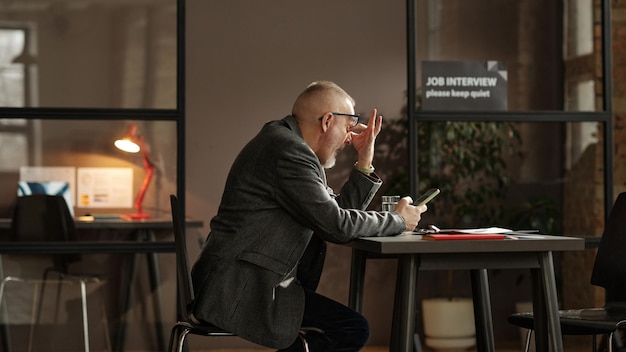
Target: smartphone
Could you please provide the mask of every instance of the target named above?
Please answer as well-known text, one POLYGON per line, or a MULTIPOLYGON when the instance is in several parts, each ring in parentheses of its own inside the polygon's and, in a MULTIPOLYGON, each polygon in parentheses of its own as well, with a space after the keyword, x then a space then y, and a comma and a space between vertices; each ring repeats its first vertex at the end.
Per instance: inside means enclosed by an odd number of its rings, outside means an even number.
POLYGON ((430 189, 420 196, 418 198, 413 204, 417 206, 423 205, 427 203, 434 198, 441 192, 438 188, 433 188, 431 189, 430 189))

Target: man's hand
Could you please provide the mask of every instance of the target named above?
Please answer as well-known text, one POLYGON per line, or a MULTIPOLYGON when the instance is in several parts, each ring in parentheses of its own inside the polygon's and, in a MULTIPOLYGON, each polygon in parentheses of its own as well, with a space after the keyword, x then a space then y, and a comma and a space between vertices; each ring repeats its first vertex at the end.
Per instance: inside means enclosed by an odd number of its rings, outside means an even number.
POLYGON ((352 143, 359 155, 357 165, 363 168, 369 168, 372 164, 374 153, 375 141, 382 128, 382 116, 377 115, 377 110, 373 109, 367 125, 359 124, 352 129, 351 136, 352 143))
POLYGON ((427 210, 427 205, 416 206, 412 205, 413 201, 411 197, 407 196, 400 199, 394 210, 396 212, 404 218, 406 225, 406 231, 412 231, 416 228, 418 224, 421 219, 421 214, 427 210))

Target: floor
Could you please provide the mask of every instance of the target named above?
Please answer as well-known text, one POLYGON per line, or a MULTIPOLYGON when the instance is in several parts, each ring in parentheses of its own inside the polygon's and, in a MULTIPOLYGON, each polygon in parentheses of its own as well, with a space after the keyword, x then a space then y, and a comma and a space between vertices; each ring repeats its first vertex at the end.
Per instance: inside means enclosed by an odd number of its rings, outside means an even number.
MULTIPOLYGON (((591 345, 591 339, 585 336, 564 336, 564 352, 588 352, 592 350, 591 345)), ((520 340, 514 340, 510 341, 496 341, 496 352, 519 352, 523 351, 522 345, 520 340)), ((222 348, 218 349, 192 349, 193 352, 275 352, 275 349, 259 348, 234 348, 226 349, 222 348)), ((389 352, 389 346, 368 346, 361 350, 361 352, 389 352)), ((442 350, 436 351, 425 347, 419 352, 476 352, 475 348, 464 351, 458 350, 442 350)), ((603 349, 599 349, 601 352, 603 349)))
MULTIPOLYGON (((222 350, 198 351, 193 352, 275 352, 275 350, 263 349, 241 349, 243 350, 235 349, 237 350, 231 349, 222 350)), ((387 346, 382 347, 367 347, 361 350, 361 352, 388 352, 389 350, 387 346)), ((522 351, 521 347, 520 349, 499 349, 498 352, 518 352, 522 351)), ((581 349, 579 350, 575 349, 573 350, 566 350, 569 352, 577 352, 588 351, 588 349, 585 350, 581 349)), ((432 352, 429 350, 425 350, 422 352, 432 352)), ((473 352, 476 350, 468 350, 467 352, 473 352)), ((446 352, 445 350, 440 352, 446 352)))
MULTIPOLYGON (((201 351, 193 351, 196 352, 275 352, 275 350, 269 349, 217 349, 219 350, 201 351)), ((582 346, 578 344, 566 344, 564 350, 568 352, 586 352, 591 350, 590 346, 582 346)), ((501 348, 497 348, 497 352, 519 352, 524 350, 520 346, 516 346, 516 342, 513 342, 509 344, 505 344, 501 348)), ((388 352, 389 350, 387 346, 370 346, 370 347, 363 348, 361 352, 388 352)), ((423 349, 423 352, 433 352, 433 350, 427 349, 423 349)), ((463 352, 476 352, 475 348, 463 352)), ((452 352, 450 351, 438 351, 441 352, 452 352)), ((459 352, 459 350, 455 350, 455 352, 459 352)))
MULTIPOLYGON (((199 351, 193 351, 196 352, 275 352, 275 350, 263 349, 225 349, 227 350, 221 349, 222 350, 199 351)), ((368 347, 361 350, 361 352, 389 352, 389 348, 385 346, 383 347, 368 347)), ((497 352, 518 352, 523 351, 521 348, 517 349, 512 348, 510 349, 498 349, 497 352)), ((575 348, 573 349, 566 349, 567 352, 587 352, 591 349, 575 348)), ((422 352, 433 352, 430 350, 425 350, 422 352)), ((475 350, 468 350, 467 352, 475 352, 475 350)), ((452 352, 450 351, 440 351, 443 352, 452 352)), ((459 352, 458 350, 453 352, 459 352)))

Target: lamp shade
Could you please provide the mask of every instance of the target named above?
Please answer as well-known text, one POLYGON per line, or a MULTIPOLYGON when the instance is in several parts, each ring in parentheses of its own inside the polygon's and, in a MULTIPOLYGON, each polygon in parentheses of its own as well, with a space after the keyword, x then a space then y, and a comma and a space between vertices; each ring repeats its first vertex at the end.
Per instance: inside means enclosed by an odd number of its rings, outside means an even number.
POLYGON ((141 149, 141 144, 143 144, 143 139, 138 133, 138 128, 136 124, 130 124, 125 134, 114 142, 114 145, 119 149, 126 152, 135 153, 139 152, 141 149))
POLYGON ((127 139, 119 139, 115 141, 115 146, 119 149, 126 152, 132 153, 136 153, 140 151, 141 149, 139 145, 132 141, 127 139))
POLYGON ((141 152, 144 166, 146 173, 143 183, 139 192, 136 197, 134 206, 138 213, 124 214, 124 217, 136 220, 150 218, 149 214, 143 212, 143 200, 153 175, 155 171, 155 167, 151 160, 148 150, 143 137, 138 132, 138 128, 136 124, 130 124, 124 136, 116 140, 113 144, 120 150, 131 153, 141 152))

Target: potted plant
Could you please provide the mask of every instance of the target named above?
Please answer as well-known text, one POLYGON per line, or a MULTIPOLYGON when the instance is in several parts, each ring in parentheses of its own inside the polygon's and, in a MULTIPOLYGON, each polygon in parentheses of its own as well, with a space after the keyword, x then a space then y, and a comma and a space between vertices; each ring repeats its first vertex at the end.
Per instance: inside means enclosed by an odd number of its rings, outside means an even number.
MULTIPOLYGON (((513 124, 502 122, 448 122, 427 122, 418 124, 418 150, 419 189, 440 188, 441 193, 434 202, 429 203, 429 209, 426 215, 430 221, 436 221, 438 227, 469 227, 500 223, 507 217, 502 206, 511 181, 506 174, 506 161, 505 157, 519 155, 515 146, 519 144, 519 135, 513 124)), ((398 169, 388 182, 387 194, 409 194, 407 170, 403 167, 398 169)), ((401 124, 403 120, 396 120, 391 124, 401 124)), ((392 154, 392 149, 387 152, 392 154)))

